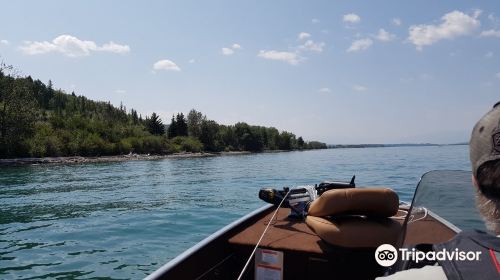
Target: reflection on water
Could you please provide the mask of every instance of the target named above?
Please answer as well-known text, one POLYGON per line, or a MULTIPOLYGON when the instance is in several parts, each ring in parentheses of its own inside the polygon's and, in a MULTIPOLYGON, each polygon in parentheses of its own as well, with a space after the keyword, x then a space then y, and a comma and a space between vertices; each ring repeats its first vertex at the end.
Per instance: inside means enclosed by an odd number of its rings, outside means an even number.
POLYGON ((263 204, 257 197, 258 188, 265 186, 288 186, 317 183, 326 179, 348 180, 353 174, 357 174, 357 184, 361 186, 389 186, 395 189, 403 200, 409 200, 420 175, 431 169, 469 169, 467 146, 444 147, 412 147, 332 150, 232 156, 224 157, 56 166, 39 166, 16 168, 1 168, 0 173, 0 279, 49 279, 53 278, 76 279, 103 277, 110 279, 140 279, 214 231, 263 204))

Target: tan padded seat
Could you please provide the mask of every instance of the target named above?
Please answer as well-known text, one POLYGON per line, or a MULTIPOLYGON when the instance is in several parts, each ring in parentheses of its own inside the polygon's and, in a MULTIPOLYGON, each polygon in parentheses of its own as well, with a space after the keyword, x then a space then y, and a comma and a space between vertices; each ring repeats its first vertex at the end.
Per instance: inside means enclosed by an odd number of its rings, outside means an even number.
POLYGON ((394 215, 397 213, 399 206, 399 197, 394 191, 388 188, 352 188, 348 189, 336 189, 327 191, 314 201, 311 204, 308 211, 308 215, 320 217, 341 214, 363 215, 381 217, 389 217, 394 215))
POLYGON ((317 199, 311 203, 306 220, 307 225, 323 240, 327 243, 343 247, 358 248, 372 248, 377 247, 382 244, 390 244, 397 245, 401 230, 401 225, 398 221, 388 218, 397 214, 399 206, 399 199, 397 194, 393 190, 386 188, 354 188, 352 189, 341 189, 331 190, 324 193, 317 199))
POLYGON ((321 217, 307 216, 306 223, 321 239, 330 244, 343 247, 356 248, 375 248, 382 244, 388 244, 397 245, 399 236, 401 231, 401 224, 393 219, 387 218, 369 218, 362 216, 345 216, 327 219, 321 217))

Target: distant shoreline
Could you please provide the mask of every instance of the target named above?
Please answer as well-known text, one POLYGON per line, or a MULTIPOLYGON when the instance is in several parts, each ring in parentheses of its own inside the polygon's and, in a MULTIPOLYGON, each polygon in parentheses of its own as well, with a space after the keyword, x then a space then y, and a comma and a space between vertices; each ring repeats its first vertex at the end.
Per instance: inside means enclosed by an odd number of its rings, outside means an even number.
MULTIPOLYGON (((198 158, 209 157, 256 154, 261 153, 276 153, 296 151, 311 151, 309 150, 265 150, 261 152, 240 151, 220 152, 200 152, 194 153, 188 152, 184 152, 165 155, 134 154, 107 156, 97 156, 89 157, 81 156, 59 157, 25 158, 0 159, 0 167, 22 166, 35 165, 60 165, 71 164, 94 163, 120 162, 129 161, 159 160, 164 159, 198 158)), ((402 147, 415 147, 438 146, 447 146, 468 145, 468 143, 459 143, 455 144, 364 144, 328 145, 328 149, 368 148, 379 148, 402 147)))
POLYGON ((331 144, 327 145, 328 149, 333 149, 354 148, 380 148, 401 147, 419 147, 440 146, 451 146, 464 145, 468 145, 468 143, 463 142, 465 143, 445 144, 434 144, 430 143, 414 144, 331 144))
POLYGON ((40 165, 59 165, 70 164, 93 163, 119 162, 130 161, 156 160, 165 159, 199 158, 208 157, 250 154, 253 152, 241 151, 235 151, 231 152, 209 153, 206 152, 194 153, 187 152, 164 155, 134 154, 109 156, 87 157, 82 156, 60 157, 27 158, 0 159, 0 167, 15 166, 40 165))

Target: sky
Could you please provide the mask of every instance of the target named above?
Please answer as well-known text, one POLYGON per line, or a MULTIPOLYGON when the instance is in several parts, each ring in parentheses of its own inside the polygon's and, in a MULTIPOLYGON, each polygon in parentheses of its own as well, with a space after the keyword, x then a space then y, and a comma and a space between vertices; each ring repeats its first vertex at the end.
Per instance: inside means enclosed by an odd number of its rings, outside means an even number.
POLYGON ((168 124, 172 115, 179 112, 187 113, 192 107, 221 124, 233 124, 239 121, 290 131, 309 140, 317 140, 332 144, 383 143, 452 143, 468 141, 473 124, 500 99, 500 1, 492 1, 186 1, 0 1, 0 59, 16 68, 21 73, 46 82, 51 79, 55 88, 119 105, 121 101, 128 108, 134 108, 144 116, 156 111, 168 124))

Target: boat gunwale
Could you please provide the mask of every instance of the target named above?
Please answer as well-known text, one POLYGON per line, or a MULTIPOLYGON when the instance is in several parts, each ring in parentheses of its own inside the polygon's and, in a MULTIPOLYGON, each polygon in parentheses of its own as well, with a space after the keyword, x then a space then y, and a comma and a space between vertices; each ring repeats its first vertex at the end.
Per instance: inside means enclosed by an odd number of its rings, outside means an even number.
POLYGON ((428 213, 428 215, 434 218, 434 219, 442 224, 451 230, 458 234, 459 233, 462 231, 461 229, 451 222, 442 217, 434 212, 430 211, 432 210, 427 209, 428 213))
POLYGON ((147 280, 160 279, 163 275, 173 268, 187 259, 208 244, 232 230, 243 223, 251 219, 257 215, 261 214, 267 211, 273 207, 273 205, 269 204, 261 207, 251 212, 227 225, 215 232, 210 235, 191 247, 186 250, 179 255, 162 266, 143 279, 147 280))

